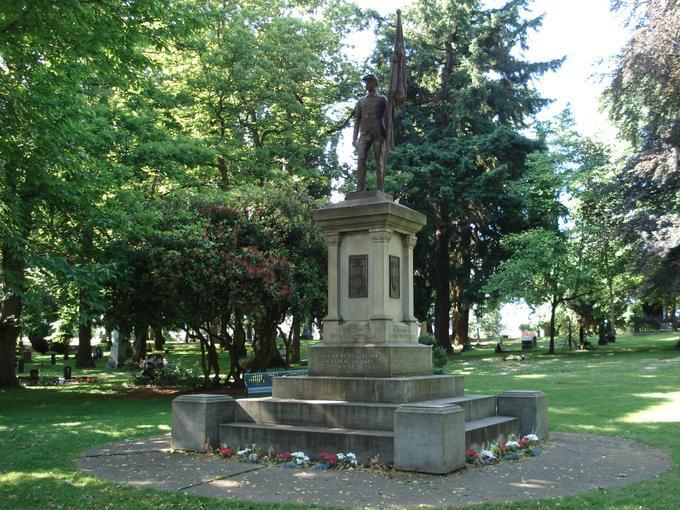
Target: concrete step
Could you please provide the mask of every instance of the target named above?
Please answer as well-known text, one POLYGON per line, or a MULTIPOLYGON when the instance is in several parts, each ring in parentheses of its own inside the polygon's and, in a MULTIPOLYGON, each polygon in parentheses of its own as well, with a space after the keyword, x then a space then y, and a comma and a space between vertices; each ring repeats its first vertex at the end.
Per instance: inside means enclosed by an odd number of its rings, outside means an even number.
POLYGON ((466 448, 472 448, 478 450, 489 443, 494 442, 500 439, 505 439, 511 434, 519 435, 519 421, 516 417, 497 416, 493 416, 466 422, 465 426, 466 432, 466 448))
POLYGON ((380 430, 393 431, 394 413, 400 404, 310 400, 263 398, 259 399, 237 399, 235 418, 236 422, 268 424, 282 424, 334 428, 380 430))
MULTIPOLYGON (((237 400, 235 421, 240 422, 284 424, 310 426, 365 429, 392 431, 394 424, 394 411, 401 405, 392 403, 350 402, 326 400, 307 400, 264 398, 252 398, 237 400)), ((496 415, 496 397, 477 395, 471 396, 452 397, 423 402, 439 405, 446 404, 456 404, 464 409, 466 422, 496 415)))
POLYGON ((310 458, 318 460, 324 451, 329 453, 346 452, 353 452, 361 462, 380 453, 380 463, 393 463, 393 432, 369 430, 274 424, 261 424, 237 422, 220 425, 220 443, 233 447, 249 447, 254 444, 265 451, 272 449, 276 452, 299 451, 305 452, 310 458))
POLYGON ((431 375, 429 376, 395 377, 380 378, 366 377, 295 376, 273 378, 272 397, 280 399, 325 400, 346 401, 350 402, 403 403, 460 396, 464 393, 464 376, 450 375, 431 375))

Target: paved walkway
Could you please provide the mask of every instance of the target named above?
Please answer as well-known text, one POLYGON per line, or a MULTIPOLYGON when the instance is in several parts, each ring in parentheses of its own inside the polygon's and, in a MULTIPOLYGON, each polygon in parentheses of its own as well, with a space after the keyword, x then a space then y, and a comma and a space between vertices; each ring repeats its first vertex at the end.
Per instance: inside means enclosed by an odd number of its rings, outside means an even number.
POLYGON ((244 501, 297 503, 305 505, 394 508, 411 508, 417 506, 464 506, 477 503, 558 497, 599 488, 612 488, 652 478, 671 467, 673 461, 662 451, 624 439, 567 433, 553 433, 541 456, 516 462, 506 461, 494 466, 469 468, 447 476, 437 476, 403 472, 347 471, 312 471, 234 462, 207 455, 197 454, 171 453, 169 435, 112 444, 85 452, 78 461, 78 468, 93 476, 141 487, 220 498, 231 498, 244 501))

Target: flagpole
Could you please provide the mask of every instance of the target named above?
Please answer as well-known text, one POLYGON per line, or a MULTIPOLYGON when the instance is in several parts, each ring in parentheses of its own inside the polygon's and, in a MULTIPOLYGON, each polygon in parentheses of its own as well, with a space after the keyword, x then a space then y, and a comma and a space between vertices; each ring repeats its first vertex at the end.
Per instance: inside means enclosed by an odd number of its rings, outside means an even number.
POLYGON ((388 103, 385 114, 386 139, 383 145, 382 154, 382 171, 384 176, 386 162, 390 149, 394 147, 394 118, 397 108, 406 100, 406 81, 405 54, 401 16, 401 10, 396 10, 397 18, 393 53, 390 70, 390 83, 388 93, 388 103))

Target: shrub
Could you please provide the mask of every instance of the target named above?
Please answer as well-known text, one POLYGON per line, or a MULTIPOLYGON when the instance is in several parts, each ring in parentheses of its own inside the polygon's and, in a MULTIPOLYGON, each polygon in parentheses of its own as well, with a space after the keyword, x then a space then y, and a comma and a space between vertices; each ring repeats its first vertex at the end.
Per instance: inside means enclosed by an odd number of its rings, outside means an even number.
POLYGON ((41 322, 38 326, 29 331, 28 336, 30 342, 33 349, 37 352, 41 354, 45 354, 49 349, 49 344, 46 338, 50 333, 50 325, 46 322, 41 322))
POLYGON ((69 349, 69 339, 64 337, 60 338, 49 342, 49 350, 50 350, 58 354, 67 354, 69 349))
POLYGON ((423 334, 425 335, 421 335, 418 339, 418 343, 423 345, 434 346, 436 345, 436 341, 435 337, 431 334, 423 334))
POLYGON ((195 375, 188 369, 180 365, 166 365, 159 367, 148 367, 143 370, 141 374, 135 377, 135 384, 142 385, 169 386, 182 386, 190 388, 203 387, 203 378, 195 375))
POLYGON ((44 338, 33 338, 29 335, 29 340, 33 350, 41 354, 47 353, 49 349, 49 342, 44 338))
POLYGON ((433 365, 437 368, 443 368, 447 364, 448 360, 448 356, 445 348, 438 346, 434 346, 432 349, 433 365))

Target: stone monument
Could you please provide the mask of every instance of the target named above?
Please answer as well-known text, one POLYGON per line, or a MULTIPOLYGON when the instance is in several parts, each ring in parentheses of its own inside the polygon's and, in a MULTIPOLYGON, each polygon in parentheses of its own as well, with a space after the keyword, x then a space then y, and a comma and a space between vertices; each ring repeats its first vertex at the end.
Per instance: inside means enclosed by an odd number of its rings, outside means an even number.
MULTIPOLYGON (((323 321, 322 343, 310 347, 308 376, 273 377, 272 397, 238 399, 193 395, 178 397, 173 403, 173 447, 180 449, 200 451, 223 444, 233 448, 253 445, 276 452, 303 451, 313 459, 325 452, 354 452, 361 461, 378 456, 381 462, 394 464, 396 469, 444 474, 463 467, 466 447, 476 447, 514 432, 541 430, 543 440, 547 435, 547 401, 542 392, 507 392, 500 396, 464 396, 462 375, 433 375, 431 347, 417 344, 417 322, 413 314, 413 252, 417 233, 426 222, 423 214, 397 203, 381 189, 384 163, 392 143, 391 120, 395 109, 405 97, 405 78, 401 21, 398 14, 390 90, 384 103, 384 121, 372 135, 385 133, 384 140, 372 139, 360 146, 359 159, 365 176, 365 158, 371 145, 382 152, 375 158, 379 189, 367 192, 360 175, 358 190, 347 195, 345 201, 317 209, 314 218, 325 234, 328 251, 328 312, 323 321)), ((377 81, 370 80, 369 96, 375 97, 377 81)), ((367 109, 357 121, 365 121, 367 109)))

